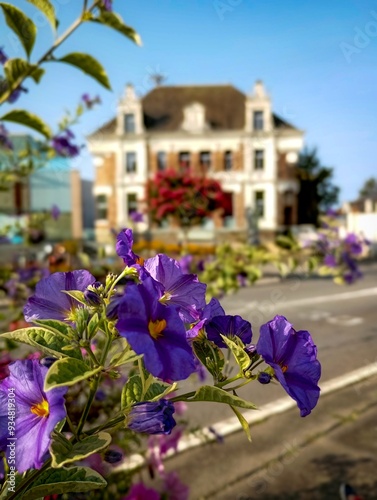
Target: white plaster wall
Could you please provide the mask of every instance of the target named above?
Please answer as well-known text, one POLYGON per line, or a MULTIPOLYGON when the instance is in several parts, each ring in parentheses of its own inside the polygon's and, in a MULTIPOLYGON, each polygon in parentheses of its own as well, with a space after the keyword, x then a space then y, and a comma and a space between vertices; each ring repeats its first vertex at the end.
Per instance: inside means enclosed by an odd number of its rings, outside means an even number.
POLYGON ((245 206, 255 209, 255 191, 264 191, 264 217, 259 219, 259 229, 276 230, 277 226, 277 197, 275 184, 268 182, 258 182, 245 186, 245 206))
POLYGON ((377 242, 377 212, 373 213, 348 213, 346 217, 347 232, 354 232, 357 234, 362 235, 376 244, 377 242))

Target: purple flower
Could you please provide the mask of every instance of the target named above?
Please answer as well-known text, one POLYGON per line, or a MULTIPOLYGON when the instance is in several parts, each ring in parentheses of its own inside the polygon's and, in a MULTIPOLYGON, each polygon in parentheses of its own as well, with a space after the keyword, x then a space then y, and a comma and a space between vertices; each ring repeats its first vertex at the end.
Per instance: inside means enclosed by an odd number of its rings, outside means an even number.
POLYGON ((189 274, 193 260, 193 256, 189 254, 186 254, 180 258, 178 262, 181 269, 184 274, 189 274))
POLYGON ((2 47, 0 47, 0 64, 4 65, 8 60, 8 58, 2 47))
POLYGON ((13 148, 13 144, 10 140, 9 138, 9 134, 5 126, 1 123, 0 124, 0 148, 2 148, 12 150, 13 148))
POLYGON ((326 216, 327 216, 331 218, 336 218, 337 216, 338 215, 336 210, 329 208, 326 212, 326 216))
POLYGON ((132 222, 137 223, 143 222, 144 220, 144 215, 140 212, 136 211, 132 211, 130 214, 130 218, 132 222))
POLYGON ((189 500, 189 488, 186 484, 182 483, 177 473, 175 472, 168 472, 164 477, 164 491, 166 492, 168 500, 189 500))
POLYGON ((307 416, 316 405, 320 394, 318 383, 321 373, 321 366, 317 358, 317 349, 308 331, 300 331, 296 332, 284 316, 276 316, 273 320, 261 326, 259 340, 257 344, 257 352, 263 357, 264 361, 274 369, 275 376, 289 395, 297 402, 302 417, 307 416))
POLYGON ((227 348, 227 346, 222 339, 221 335, 225 336, 231 339, 237 336, 246 345, 251 342, 252 334, 251 324, 238 315, 234 316, 228 315, 219 315, 221 316, 216 316, 209 321, 205 327, 208 339, 214 342, 219 348, 227 348))
POLYGON ((225 312, 222 307, 220 303, 217 298, 212 298, 210 302, 204 307, 200 314, 200 320, 187 331, 186 334, 187 338, 190 339, 197 337, 200 332, 208 322, 211 319, 216 316, 225 315, 225 312))
POLYGON ((44 379, 48 370, 46 367, 41 366, 37 360, 25 360, 13 362, 10 366, 10 375, 0 383, 0 449, 3 451, 7 450, 8 456, 12 449, 8 446, 12 444, 8 434, 9 404, 11 397, 16 401, 14 410, 15 416, 15 445, 16 467, 20 474, 31 468, 40 469, 43 464, 43 458, 47 452, 51 440, 50 436, 56 424, 66 416, 66 411, 64 405, 64 398, 67 388, 55 388, 46 393, 43 390, 44 379))
POLYGON ((337 265, 337 261, 334 255, 330 254, 326 254, 328 255, 325 255, 323 262, 325 266, 332 268, 336 267, 337 265))
POLYGON ((114 464, 121 462, 123 460, 124 456, 123 452, 114 449, 110 449, 106 451, 104 455, 104 459, 107 463, 114 464))
POLYGON ((103 0, 103 6, 106 11, 112 12, 112 1, 114 0, 103 0))
POLYGON ((17 101, 22 93, 27 93, 28 91, 28 89, 20 85, 20 86, 13 91, 8 98, 8 102, 12 104, 17 101))
POLYGON ((180 315, 183 321, 191 322, 200 318, 200 310, 205 307, 205 299, 206 285, 198 280, 197 276, 193 274, 184 274, 181 269, 177 261, 163 254, 158 254, 157 256, 149 259, 145 262, 145 268, 153 278, 163 286, 164 292, 161 301, 169 305, 174 305, 179 307, 180 315))
POLYGON ((72 143, 72 139, 76 136, 68 129, 67 129, 59 135, 54 136, 52 139, 52 146, 55 151, 59 156, 72 158, 78 156, 80 152, 80 147, 72 143))
POLYGON ((29 298, 24 308, 24 314, 26 322, 30 322, 41 319, 54 319, 64 321, 71 310, 79 305, 73 298, 62 291, 78 290, 84 292, 88 286, 95 282, 95 278, 86 270, 77 270, 72 272, 60 272, 54 273, 38 282, 35 290, 35 294, 29 298))
POLYGON ((150 434, 170 434, 176 423, 172 415, 175 411, 174 404, 165 399, 161 399, 156 402, 143 402, 135 404, 132 408, 129 414, 128 427, 135 432, 150 434))
POLYGON ((51 216, 54 220, 58 220, 61 214, 61 212, 59 208, 56 204, 54 204, 51 209, 51 216))
POLYGON ((353 258, 347 252, 343 252, 341 256, 343 262, 346 267, 346 271, 344 272, 343 277, 344 281, 348 284, 352 284, 359 279, 362 278, 363 274, 361 272, 358 267, 357 261, 353 258))
POLYGON ((166 307, 159 302, 161 291, 159 285, 150 276, 140 285, 129 285, 126 289, 125 293, 117 308, 118 320, 116 327, 121 335, 127 339, 134 351, 138 354, 144 354, 144 360, 146 368, 151 374, 164 380, 176 381, 185 379, 195 371, 194 357, 191 348, 186 340, 185 328, 175 307, 166 307))
POLYGON ((116 252, 123 260, 127 266, 132 266, 136 264, 143 264, 144 262, 142 258, 141 258, 132 251, 133 241, 133 230, 126 228, 117 235, 116 252))
POLYGON ((133 485, 126 496, 121 499, 124 500, 161 500, 160 494, 155 490, 151 488, 147 488, 143 483, 138 483, 133 485))
POLYGON ((94 97, 96 98, 92 98, 89 96, 90 95, 86 93, 82 95, 82 100, 88 109, 90 109, 96 104, 100 104, 101 102, 101 100, 99 96, 94 97))
POLYGON ((346 236, 346 237, 344 241, 346 245, 348 245, 349 250, 351 254, 355 255, 359 255, 363 252, 363 248, 359 239, 355 234, 351 233, 346 236))

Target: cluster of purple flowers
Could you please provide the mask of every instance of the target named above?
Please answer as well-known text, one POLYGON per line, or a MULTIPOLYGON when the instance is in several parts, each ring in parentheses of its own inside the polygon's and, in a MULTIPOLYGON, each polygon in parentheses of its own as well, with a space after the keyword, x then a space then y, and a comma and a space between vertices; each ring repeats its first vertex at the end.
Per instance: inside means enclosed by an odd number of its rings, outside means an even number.
POLYGON ((60 133, 56 135, 52 138, 52 146, 55 151, 59 156, 72 158, 78 156, 80 152, 80 147, 73 143, 75 136, 71 130, 67 128, 67 129, 60 133))
POLYGON ((99 96, 94 97, 96 98, 91 98, 89 94, 88 93, 84 93, 82 96, 82 100, 84 103, 87 109, 92 109, 96 104, 100 104, 101 102, 101 100, 99 96))
POLYGON ((358 265, 358 259, 364 252, 370 244, 368 240, 353 233, 349 233, 343 238, 340 237, 338 228, 331 224, 332 220, 329 224, 325 222, 324 229, 319 234, 318 240, 315 245, 315 249, 323 260, 323 265, 334 273, 344 283, 351 284, 363 277, 358 265))
MULTIPOLYGON (((250 366, 263 359, 269 366, 259 373, 258 380, 265 385, 274 377, 297 403, 302 416, 308 415, 317 403, 320 391, 318 386, 321 370, 316 347, 308 331, 295 331, 285 317, 279 315, 261 327, 259 340, 256 345, 251 344, 253 335, 251 324, 239 316, 226 315, 218 300, 213 298, 207 305, 205 298, 206 285, 200 282, 195 274, 185 274, 177 261, 162 254, 145 260, 133 252, 133 235, 131 229, 124 229, 117 237, 116 250, 127 266, 121 276, 127 277, 123 293, 109 295, 110 303, 104 302, 104 287, 86 270, 52 274, 38 282, 33 296, 29 298, 24 308, 25 321, 51 320, 64 321, 72 330, 81 331, 76 319, 82 317, 81 313, 105 306, 108 320, 113 322, 119 335, 125 338, 135 353, 142 355, 146 370, 155 377, 169 383, 185 379, 197 370, 198 360, 195 355, 195 345, 202 343, 210 345, 212 350, 228 349, 228 339, 236 343, 250 356, 250 366), (80 303, 75 294, 80 293, 87 305, 80 303)), ((17 434, 19 455, 17 468, 21 473, 29 468, 40 468, 46 459, 52 431, 58 422, 65 417, 64 396, 67 388, 54 388, 45 393, 43 386, 49 364, 30 359, 10 364, 10 374, 0 384, 0 451, 7 450, 7 400, 9 388, 15 388, 17 434)), ((157 401, 143 401, 132 405, 127 414, 127 426, 135 432, 153 435, 169 435, 176 424, 173 415, 176 409, 173 402, 163 398, 157 401)))

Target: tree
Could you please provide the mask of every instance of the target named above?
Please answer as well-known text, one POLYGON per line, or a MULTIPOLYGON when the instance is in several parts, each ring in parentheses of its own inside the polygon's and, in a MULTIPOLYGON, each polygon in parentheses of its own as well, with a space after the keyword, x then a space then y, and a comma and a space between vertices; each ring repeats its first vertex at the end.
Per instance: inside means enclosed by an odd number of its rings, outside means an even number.
POLYGON ((300 191, 298 197, 298 222, 301 224, 313 224, 318 225, 319 214, 325 211, 338 202, 338 198, 340 189, 333 184, 333 168, 323 166, 317 155, 316 147, 311 150, 306 148, 300 155, 298 164, 297 173, 300 184, 300 191))
POLYGON ((205 218, 209 217, 217 210, 221 209, 225 211, 227 207, 227 198, 220 185, 217 181, 208 178, 204 176, 196 176, 191 174, 189 170, 182 172, 177 172, 174 170, 170 169, 165 171, 157 173, 154 178, 147 183, 147 200, 148 210, 151 222, 158 224, 165 220, 173 219, 177 224, 185 230, 195 225, 201 224, 205 218))
POLYGON ((362 198, 377 198, 377 178, 372 177, 365 181, 364 185, 362 187, 359 192, 359 197, 362 198))

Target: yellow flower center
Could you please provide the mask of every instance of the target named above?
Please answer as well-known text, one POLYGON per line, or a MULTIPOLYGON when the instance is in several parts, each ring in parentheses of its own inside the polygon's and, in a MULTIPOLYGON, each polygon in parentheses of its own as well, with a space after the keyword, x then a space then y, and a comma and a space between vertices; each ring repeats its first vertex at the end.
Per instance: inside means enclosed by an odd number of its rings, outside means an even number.
POLYGON ((136 265, 137 264, 141 266, 143 266, 145 261, 146 260, 142 257, 137 257, 136 261, 136 265))
POLYGON ((165 292, 164 294, 159 300, 160 303, 165 304, 170 300, 172 295, 168 292, 165 292))
POLYGON ((31 408, 31 412, 36 415, 40 417, 48 417, 49 415, 49 405, 48 403, 44 398, 42 402, 32 406, 31 408))
POLYGON ((289 366, 285 365, 280 364, 283 374, 284 373, 287 371, 288 367, 289 366))
POLYGON ((156 340, 163 335, 161 334, 166 327, 166 324, 167 326, 166 320, 162 319, 163 320, 149 321, 148 326, 149 332, 152 338, 156 340))

